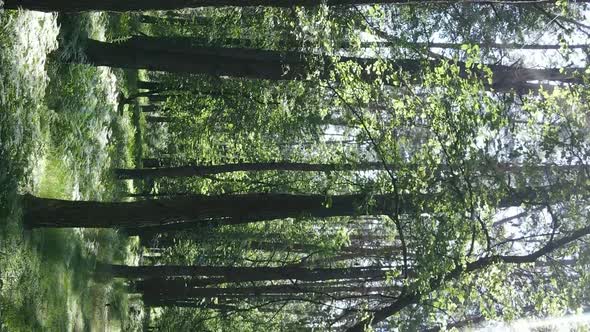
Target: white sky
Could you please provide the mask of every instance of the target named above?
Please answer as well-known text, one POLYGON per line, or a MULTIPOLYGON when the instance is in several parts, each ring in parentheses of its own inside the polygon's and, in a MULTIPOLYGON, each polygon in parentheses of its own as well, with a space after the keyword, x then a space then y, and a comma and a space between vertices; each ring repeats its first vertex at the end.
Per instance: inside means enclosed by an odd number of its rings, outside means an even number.
POLYGON ((586 313, 587 314, 571 315, 560 317, 551 317, 543 319, 528 319, 518 320, 511 323, 494 323, 482 328, 476 329, 466 329, 463 331, 470 331, 487 332, 498 331, 523 332, 534 331, 540 328, 549 328, 553 331, 565 332, 568 331, 573 331, 577 328, 584 327, 590 327, 590 314, 586 313))

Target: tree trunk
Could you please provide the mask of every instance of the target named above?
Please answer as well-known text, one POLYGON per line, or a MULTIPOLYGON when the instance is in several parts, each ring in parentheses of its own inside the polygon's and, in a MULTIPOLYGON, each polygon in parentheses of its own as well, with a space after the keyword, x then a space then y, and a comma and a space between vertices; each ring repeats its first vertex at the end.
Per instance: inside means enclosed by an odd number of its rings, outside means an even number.
MULTIPOLYGON (((403 47, 407 46, 413 49, 435 48, 460 50, 465 44, 476 45, 481 48, 511 50, 560 50, 563 45, 555 44, 534 44, 512 43, 475 43, 471 42, 457 43, 433 42, 413 42, 398 38, 393 41, 391 37, 388 41, 369 41, 358 44, 359 48, 380 48, 403 47)), ((205 38, 198 38, 190 37, 199 45, 223 45, 227 47, 237 47, 254 48, 264 44, 265 40, 261 39, 235 38, 217 38, 213 39, 205 38)), ((342 49, 349 49, 355 47, 355 44, 345 41, 337 43, 336 47, 342 49)), ((590 45, 586 44, 573 44, 566 46, 571 49, 589 49, 590 45)), ((289 49, 291 45, 287 41, 277 40, 277 46, 281 49, 289 49)))
MULTIPOLYGON (((394 195, 374 195, 372 205, 359 210, 365 200, 364 195, 339 195, 328 198, 324 196, 314 195, 266 194, 246 194, 244 195, 229 195, 220 197, 229 199, 227 204, 232 204, 223 216, 212 217, 204 220, 194 220, 171 222, 165 224, 153 225, 158 222, 152 221, 142 226, 133 226, 125 228, 125 233, 130 236, 140 235, 146 232, 150 234, 194 230, 204 226, 242 224, 252 222, 286 218, 306 217, 328 217, 391 214, 394 208, 394 195), (259 195, 264 202, 248 205, 251 198, 245 200, 238 200, 237 197, 251 197, 259 195), (270 206, 274 207, 273 211, 259 212, 270 206), (284 206, 289 206, 283 212, 276 211, 284 206), (242 211, 232 215, 242 217, 231 217, 231 211, 242 211), (235 203, 229 203, 233 199, 235 203)), ((503 208, 525 205, 532 206, 554 203, 586 189, 585 187, 578 187, 567 194, 563 193, 564 189, 569 190, 571 183, 564 183, 540 187, 529 187, 517 190, 512 190, 499 200, 496 207, 503 208)), ((400 214, 416 213, 415 203, 434 201, 438 199, 436 194, 419 194, 417 195, 400 196, 400 201, 405 203, 397 207, 400 214)), ((190 196, 186 196, 174 200, 184 201, 191 200, 190 196)), ((351 235, 352 242, 359 242, 355 235, 351 235)), ((376 242, 386 242, 386 237, 376 242)), ((155 200, 169 202, 173 199, 162 200, 155 200)), ((366 243, 366 238, 359 243, 366 243)), ((376 245, 372 241, 370 245, 376 245)))
POLYGON ((125 97, 124 103, 128 104, 140 97, 144 97, 148 98, 149 102, 154 103, 167 101, 168 98, 173 96, 175 95, 167 94, 159 94, 164 91, 154 91, 156 90, 152 91, 139 92, 133 95, 131 95, 126 98, 125 97))
MULTIPOLYGON (((287 162, 269 162, 265 163, 242 163, 218 165, 188 166, 157 168, 129 169, 115 169, 116 176, 120 179, 134 179, 166 177, 179 177, 202 176, 241 171, 259 172, 260 171, 293 171, 316 172, 348 171, 363 170, 374 170, 383 169, 383 164, 379 162, 371 162, 361 163, 357 165, 351 164, 318 164, 287 162)), ((147 117, 148 121, 153 117, 147 117)))
POLYGON ((163 109, 160 105, 151 104, 149 105, 140 105, 141 111, 146 113, 161 112, 165 112, 166 110, 167 109, 163 109))
POLYGON ((323 268, 281 267, 232 267, 210 266, 177 266, 171 265, 149 266, 105 265, 101 268, 115 277, 132 279, 143 278, 158 278, 181 277, 185 276, 203 278, 202 281, 206 281, 206 278, 211 278, 225 282, 239 282, 285 280, 315 281, 328 280, 353 279, 371 279, 375 278, 382 280, 391 269, 380 267, 323 268))
MULTIPOLYGON (((282 243, 258 241, 250 241, 248 244, 248 249, 261 251, 274 252, 311 253, 316 252, 325 252, 326 248, 318 244, 296 243, 282 243)), ((401 251, 401 246, 386 245, 382 246, 370 247, 344 246, 335 249, 339 256, 333 258, 340 259, 347 257, 343 259, 349 259, 359 257, 389 257, 401 251)), ((327 256, 326 261, 330 260, 331 258, 327 256)), ((316 263, 317 259, 312 261, 316 263)))
POLYGON ((139 18, 140 22, 146 24, 165 25, 176 24, 185 25, 192 24, 193 22, 190 17, 181 17, 161 16, 145 15, 141 15, 139 18))
POLYGON ((168 94, 167 95, 157 94, 150 93, 147 97, 148 98, 150 103, 158 103, 165 102, 167 101, 169 97, 174 97, 174 95, 168 94))
POLYGON ((165 89, 163 84, 159 82, 149 81, 143 81, 139 80, 138 82, 137 80, 137 88, 140 89, 154 91, 158 91, 165 90, 165 89))
POLYGON ((171 158, 165 157, 167 158, 143 158, 142 161, 142 166, 146 168, 165 167, 170 166, 172 163, 172 158, 171 158))
MULTIPOLYGON (((379 215, 397 212, 404 214, 417 212, 414 204, 436 200, 438 194, 416 194, 400 195, 398 200, 404 204, 396 204, 396 196, 392 194, 371 196, 371 204, 367 204, 367 196, 362 194, 326 196, 322 195, 268 194, 238 194, 214 196, 194 195, 164 199, 127 202, 70 201, 35 197, 31 195, 25 195, 24 223, 31 228, 51 227, 129 228, 144 231, 165 231, 191 229, 198 225, 231 225, 270 220, 301 217, 316 218, 363 215, 379 215)), ((553 185, 512 190, 498 202, 498 208, 528 204, 549 204, 551 199, 564 199, 558 195, 552 197, 548 193, 557 194, 572 185, 568 182, 553 185)), ((573 193, 587 189, 578 187, 568 192, 573 193)))
POLYGON ((178 41, 184 38, 171 38, 134 37, 130 40, 120 43, 109 43, 92 40, 87 40, 85 52, 90 63, 100 66, 156 70, 172 72, 209 74, 215 76, 225 76, 268 79, 278 80, 283 79, 302 79, 305 73, 306 62, 293 59, 289 62, 281 60, 281 56, 272 52, 260 56, 249 50, 250 60, 236 55, 244 50, 234 49, 228 52, 221 49, 193 46, 192 41, 190 46, 182 45, 178 46, 178 41), (290 70, 286 72, 285 65, 293 66, 290 70))
MULTIPOLYGON (((360 47, 365 48, 376 47, 380 47, 384 48, 389 47, 398 47, 401 45, 407 45, 416 48, 432 48, 455 49, 460 50, 465 44, 476 45, 482 48, 513 50, 560 50, 563 45, 555 44, 533 44, 511 43, 473 43, 469 42, 461 43, 427 42, 412 42, 401 39, 397 41, 371 42, 361 42, 360 47)), ((571 49, 586 49, 590 48, 590 45, 584 44, 574 44, 566 46, 571 49)), ((345 42, 339 44, 339 47, 344 48, 350 48, 352 44, 345 42)))
POLYGON ((391 292, 397 289, 391 286, 379 287, 378 286, 370 287, 344 285, 340 286, 323 286, 319 283, 313 286, 304 286, 296 284, 289 284, 258 286, 238 287, 201 287, 197 288, 190 286, 183 286, 182 281, 174 280, 165 280, 157 279, 153 280, 140 281, 135 283, 135 291, 139 292, 150 298, 156 298, 170 300, 185 300, 209 298, 231 298, 235 295, 244 295, 258 298, 265 295, 281 295, 285 296, 299 294, 324 294, 335 295, 339 293, 343 293, 359 295, 368 294, 376 292, 391 292))
POLYGON ((222 312, 227 311, 231 311, 240 309, 237 306, 231 305, 218 304, 209 302, 205 303, 201 303, 201 300, 177 300, 163 299, 153 296, 147 295, 142 298, 144 306, 149 307, 179 307, 194 308, 207 309, 218 310, 222 312))
MULTIPOLYGON (((129 202, 108 202, 74 201, 40 198, 28 195, 24 198, 27 205, 24 218, 26 224, 30 227, 82 227, 105 228, 115 227, 144 228, 151 226, 166 229, 165 225, 178 223, 191 224, 191 228, 197 225, 216 224, 237 224, 285 218, 350 216, 360 214, 380 214, 393 208, 392 196, 388 195, 374 196, 375 204, 362 210, 366 195, 342 195, 329 198, 322 195, 256 194, 245 194, 243 195, 208 196, 195 195, 164 199, 129 202)), ((413 209, 407 205, 400 208, 407 213, 413 209)))
MULTIPOLYGON (((109 43, 88 39, 86 46, 87 60, 94 65, 127 68, 155 70, 186 73, 194 73, 255 79, 280 80, 306 80, 315 69, 319 69, 319 78, 328 80, 331 71, 337 62, 353 62, 368 70, 361 70, 359 74, 363 80, 372 81, 378 78, 383 79, 391 74, 401 70, 417 76, 426 68, 433 68, 440 64, 440 60, 432 60, 424 61, 409 59, 389 60, 393 68, 378 74, 368 69, 378 60, 370 58, 342 57, 338 59, 328 56, 316 55, 299 52, 283 52, 253 49, 204 47, 195 45, 194 41, 189 38, 134 37, 122 43, 109 43)), ((571 83, 582 82, 574 76, 575 69, 567 69, 561 73, 559 69, 535 69, 498 65, 487 65, 493 71, 493 80, 489 87, 500 90, 522 88, 524 83, 533 80, 544 80, 571 83)), ((466 65, 459 61, 460 76, 467 77, 466 65)), ((484 72, 473 67, 471 71, 481 78, 486 76, 484 72)))
MULTIPOLYGON (((331 6, 343 6, 377 4, 410 5, 416 5, 435 4, 448 5, 457 3, 478 5, 489 4, 534 4, 555 3, 557 0, 324 0, 205 0, 170 0, 166 1, 156 0, 105 0, 101 1, 91 0, 79 0, 75 1, 65 0, 5 0, 4 9, 16 9, 20 8, 48 12, 114 11, 137 11, 160 10, 171 10, 187 8, 214 7, 239 6, 239 7, 254 6, 281 7, 285 8, 297 6, 317 6, 324 4, 331 6)), ((578 0, 577 2, 584 3, 589 0, 578 0)))
POLYGON ((194 193, 180 192, 160 192, 156 193, 129 193, 125 194, 125 197, 135 198, 152 199, 159 197, 167 197, 184 196, 193 194, 194 193))
MULTIPOLYGON (((149 123, 169 123, 174 122, 175 119, 173 117, 157 116, 146 116, 146 121, 149 123)), ((145 178, 150 176, 146 176, 144 177, 135 177, 138 178, 145 178)))
POLYGON ((273 252, 280 252, 303 253, 307 253, 316 252, 324 250, 324 248, 321 244, 305 243, 270 242, 262 241, 248 241, 247 247, 251 250, 255 250, 273 252))

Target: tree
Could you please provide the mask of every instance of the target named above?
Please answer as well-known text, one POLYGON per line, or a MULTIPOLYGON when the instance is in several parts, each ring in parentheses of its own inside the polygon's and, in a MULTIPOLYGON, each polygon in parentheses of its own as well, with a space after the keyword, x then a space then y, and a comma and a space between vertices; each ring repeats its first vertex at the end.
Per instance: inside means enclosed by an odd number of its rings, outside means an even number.
MULTIPOLYGON (((506 255, 495 255, 484 257, 468 263, 464 265, 460 265, 454 269, 442 275, 434 276, 430 277, 430 283, 429 287, 431 291, 440 287, 443 282, 459 278, 463 275, 473 273, 487 268, 496 264, 521 264, 534 263, 541 257, 563 248, 573 242, 590 234, 590 225, 576 230, 561 238, 556 240, 547 242, 543 247, 527 255, 516 255, 512 256, 506 255)), ((428 292, 412 291, 401 296, 392 304, 374 313, 370 318, 362 320, 347 330, 349 332, 363 332, 370 325, 374 325, 379 323, 410 305, 419 303, 428 292)))
POLYGON ((382 267, 324 268, 280 267, 231 267, 209 266, 173 266, 169 265, 159 266, 139 266, 107 265, 100 268, 116 277, 129 278, 160 278, 186 276, 195 277, 201 277, 206 279, 201 280, 197 280, 196 285, 203 286, 207 284, 209 278, 213 278, 213 284, 233 282, 286 280, 316 281, 346 279, 362 279, 385 278, 389 269, 382 267))
POLYGON ((176 120, 172 117, 160 116, 146 116, 146 121, 149 123, 155 123, 153 124, 162 123, 168 123, 173 122, 176 120))
POLYGON ((384 195, 375 197, 374 207, 366 212, 360 211, 366 199, 365 195, 341 195, 329 198, 322 195, 253 194, 212 196, 183 196, 172 199, 163 199, 122 203, 81 202, 39 198, 28 195, 24 197, 28 207, 24 221, 31 227, 140 227, 172 225, 178 223, 187 224, 197 224, 218 223, 236 224, 293 217, 322 217, 352 215, 361 213, 381 213, 389 208, 391 196, 384 195))
MULTIPOLYGON (((177 166, 164 167, 160 165, 165 161, 148 160, 144 160, 144 166, 148 168, 124 169, 114 169, 115 175, 120 179, 136 179, 166 177, 178 177, 203 176, 242 171, 247 172, 278 171, 313 172, 360 171, 380 170, 391 169, 391 165, 384 164, 381 162, 361 162, 357 164, 338 163, 324 164, 317 164, 297 162, 274 162, 240 163, 220 165, 199 165, 177 166)), ((525 167, 517 165, 502 163, 494 165, 493 163, 482 163, 482 169, 487 168, 494 172, 516 173, 521 172, 525 169, 529 170, 561 172, 574 171, 583 171, 584 165, 571 165, 557 166, 547 165, 529 166, 525 167)), ((440 170, 435 170, 438 175, 445 171, 449 172, 449 169, 443 165, 440 170)), ((168 121, 154 121, 149 119, 155 118, 159 120, 159 117, 147 117, 148 122, 170 122, 168 121)))
POLYGON ((128 169, 115 169, 116 176, 121 179, 133 179, 161 177, 173 177, 204 176, 231 172, 244 171, 253 172, 266 171, 285 171, 326 172, 343 171, 376 170, 381 169, 385 166, 379 162, 362 162, 357 165, 353 164, 318 164, 291 162, 262 162, 260 163, 241 163, 221 165, 183 166, 160 168, 128 169))
MULTIPOLYGON (((114 0, 98 2, 89 0, 79 1, 74 4, 70 2, 62 0, 6 0, 4 6, 7 9, 15 9, 19 8, 50 12, 54 11, 61 12, 104 11, 137 11, 160 10, 170 10, 188 8, 237 6, 239 7, 254 6, 281 7, 287 8, 298 6, 318 6, 325 3, 330 6, 344 6, 374 4, 387 4, 404 5, 410 4, 419 5, 425 2, 421 0, 329 0, 325 2, 314 0, 225 0, 221 1, 211 0, 179 0, 164 2, 157 0, 133 1, 128 1, 122 2, 114 0)), ((500 3, 515 4, 525 4, 554 3, 556 0, 527 0, 485 1, 471 0, 466 3, 481 4, 496 4, 500 3)), ((430 0, 426 3, 441 4, 465 3, 464 1, 444 0, 430 0)), ((586 0, 582 0, 578 2, 586 2, 586 0)))
MULTIPOLYGON (((332 72, 338 64, 349 63, 360 67, 359 74, 361 79, 371 81, 380 78, 387 82, 390 76, 401 70, 417 77, 428 68, 432 69, 440 65, 440 60, 431 60, 423 61, 410 59, 382 60, 368 58, 319 56, 300 52, 284 52, 250 49, 204 47, 194 45, 190 38, 134 37, 122 43, 108 43, 89 39, 86 43, 85 52, 90 63, 100 66, 157 70, 185 73, 197 73, 218 76, 228 76, 240 78, 275 80, 301 80, 308 79, 317 67, 320 79, 329 79, 332 72), (378 74, 371 68, 379 63, 386 64, 386 69, 378 74)), ((540 69, 518 68, 501 65, 488 65, 493 74, 490 87, 500 90, 520 89, 528 80, 557 81, 563 83, 582 83, 581 78, 576 76, 576 72, 583 72, 579 69, 540 69)), ((466 63, 458 62, 459 76, 468 77, 466 63)), ((487 76, 486 72, 475 68, 469 68, 480 79, 487 76)))
MULTIPOLYGON (((377 1, 381 6, 355 6, 368 1, 340 1, 280 0, 136 2, 64 2, 60 0, 6 0, 9 8, 22 4, 36 9, 81 10, 100 7, 114 10, 210 5, 214 8, 109 16, 142 35, 125 39, 109 30, 108 42, 89 40, 76 43, 90 64, 143 69, 136 87, 133 70, 124 71, 130 85, 122 102, 134 102, 136 171, 113 158, 117 177, 137 179, 132 183, 114 182, 113 195, 122 186, 145 193, 139 201, 71 201, 25 196, 23 214, 29 228, 76 227, 117 228, 122 235, 140 235, 138 266, 123 265, 117 256, 113 264, 98 264, 100 272, 130 286, 128 291, 140 293, 146 307, 159 307, 144 325, 154 330, 253 331, 361 330, 372 324, 376 330, 414 331, 446 326, 457 328, 487 319, 514 319, 533 312, 541 316, 588 307, 590 288, 587 261, 589 162, 587 69, 536 62, 524 69, 506 48, 557 49, 557 41, 537 46, 537 32, 579 26, 579 22, 564 23, 565 3, 550 1, 377 1), (140 113, 137 98, 150 100, 140 113), (151 123, 146 136, 140 117, 151 123), (291 8, 300 4, 315 8, 291 8), (217 9, 226 5, 245 6, 217 9)), ((125 121, 120 126, 101 132, 100 143, 128 127, 125 121)), ((584 13, 572 7, 572 16, 584 13)), ((572 39, 560 36, 559 44, 572 39)), ((575 48, 586 51, 582 41, 575 48)))
POLYGON ((237 299, 252 302, 262 300, 266 298, 275 299, 282 299, 296 301, 311 297, 317 300, 322 297, 363 298, 379 298, 380 294, 394 293, 399 290, 394 287, 367 287, 362 285, 345 284, 344 280, 340 280, 340 285, 329 282, 297 283, 268 285, 261 286, 197 287, 190 286, 191 281, 154 279, 134 283, 134 291, 142 294, 145 303, 151 306, 164 306, 177 305, 182 306, 182 302, 190 304, 213 298, 220 300, 237 299))
MULTIPOLYGON (((40 198, 28 194, 24 198, 26 206, 24 219, 26 224, 31 228, 48 227, 92 227, 96 228, 127 227, 145 229, 152 226, 161 230, 192 227, 199 224, 238 224, 285 218, 310 217, 320 218, 326 217, 365 215, 385 215, 396 212, 404 214, 421 212, 416 208, 425 202, 435 203, 440 194, 416 194, 404 196, 398 194, 374 195, 370 197, 363 194, 337 195, 333 196, 282 194, 252 194, 209 196, 195 195, 164 199, 129 202, 108 202, 74 201, 40 198)), ((499 200, 498 207, 518 206, 525 203, 542 204, 550 202, 551 196, 546 192, 552 190, 554 195, 563 191, 569 184, 565 183, 545 187, 511 190, 499 200)), ((577 188, 574 192, 584 188, 577 188)))

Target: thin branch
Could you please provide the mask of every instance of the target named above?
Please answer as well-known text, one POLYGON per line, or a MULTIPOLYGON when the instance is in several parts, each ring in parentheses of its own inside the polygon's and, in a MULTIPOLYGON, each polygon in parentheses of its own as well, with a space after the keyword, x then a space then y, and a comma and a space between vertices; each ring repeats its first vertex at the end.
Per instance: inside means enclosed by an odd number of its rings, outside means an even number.
MULTIPOLYGON (((527 255, 496 255, 484 257, 477 260, 466 265, 460 265, 445 275, 433 278, 430 283, 430 292, 437 289, 446 281, 454 280, 458 278, 463 274, 478 271, 498 263, 513 264, 517 264, 534 263, 538 258, 551 253, 561 248, 590 234, 590 225, 576 230, 558 240, 549 242, 543 247, 534 252, 527 255)), ((398 313, 410 305, 420 303, 422 297, 429 292, 416 291, 411 293, 402 294, 398 300, 392 304, 377 311, 371 317, 364 319, 347 329, 348 332, 360 332, 364 331, 366 327, 377 324, 398 313)))

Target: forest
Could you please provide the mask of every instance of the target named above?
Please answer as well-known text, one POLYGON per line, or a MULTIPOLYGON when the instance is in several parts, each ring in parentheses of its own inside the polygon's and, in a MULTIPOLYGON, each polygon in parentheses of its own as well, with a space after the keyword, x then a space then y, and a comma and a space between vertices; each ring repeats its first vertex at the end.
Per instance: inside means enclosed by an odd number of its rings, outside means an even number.
POLYGON ((590 8, 586 0, 9 0, 0 2, 0 331, 379 331, 590 331, 590 34, 590 8))

